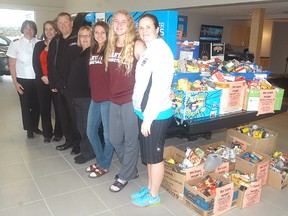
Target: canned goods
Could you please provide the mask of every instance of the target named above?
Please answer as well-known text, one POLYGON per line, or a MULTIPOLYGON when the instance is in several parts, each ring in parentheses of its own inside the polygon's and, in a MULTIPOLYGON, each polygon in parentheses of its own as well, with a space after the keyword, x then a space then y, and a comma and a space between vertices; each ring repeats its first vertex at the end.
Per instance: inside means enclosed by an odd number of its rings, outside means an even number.
POLYGON ((204 182, 208 187, 211 186, 212 182, 213 184, 213 180, 210 176, 206 176, 209 177, 205 179, 204 182))
POLYGON ((255 130, 252 132, 252 136, 257 139, 261 139, 261 138, 265 137, 264 131, 262 130, 255 130))
POLYGON ((243 127, 240 129, 241 133, 247 134, 249 132, 249 128, 247 127, 243 127))
POLYGON ((282 155, 282 153, 278 151, 275 151, 273 155, 273 158, 277 158, 278 156, 282 155))
POLYGON ((209 194, 212 196, 216 194, 216 189, 219 187, 216 185, 212 186, 208 189, 209 194))

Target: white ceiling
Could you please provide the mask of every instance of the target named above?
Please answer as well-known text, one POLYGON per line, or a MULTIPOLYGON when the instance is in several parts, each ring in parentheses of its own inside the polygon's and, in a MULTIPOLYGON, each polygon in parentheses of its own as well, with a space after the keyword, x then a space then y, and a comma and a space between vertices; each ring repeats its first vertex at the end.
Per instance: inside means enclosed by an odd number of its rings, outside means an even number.
POLYGON ((209 6, 198 7, 184 8, 178 10, 185 11, 193 14, 208 15, 214 15, 219 17, 224 20, 236 20, 251 19, 250 15, 253 9, 260 8, 265 8, 265 19, 288 19, 288 0, 272 0, 268 2, 253 2, 241 4, 209 6))

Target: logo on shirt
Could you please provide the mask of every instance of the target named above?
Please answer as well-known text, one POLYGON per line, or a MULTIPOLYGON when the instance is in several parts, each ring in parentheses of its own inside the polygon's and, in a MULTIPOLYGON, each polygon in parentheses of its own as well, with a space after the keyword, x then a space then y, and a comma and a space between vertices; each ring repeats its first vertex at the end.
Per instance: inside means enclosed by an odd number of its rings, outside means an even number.
POLYGON ((114 62, 119 63, 120 61, 120 53, 113 53, 109 58, 109 62, 114 62))
POLYGON ((95 55, 97 56, 91 56, 89 63, 89 65, 98 64, 102 64, 102 62, 103 56, 95 55))
POLYGON ((77 45, 77 42, 73 42, 69 44, 70 47, 73 46, 77 45))
POLYGON ((141 66, 143 66, 147 63, 148 59, 149 58, 144 58, 141 63, 141 66))

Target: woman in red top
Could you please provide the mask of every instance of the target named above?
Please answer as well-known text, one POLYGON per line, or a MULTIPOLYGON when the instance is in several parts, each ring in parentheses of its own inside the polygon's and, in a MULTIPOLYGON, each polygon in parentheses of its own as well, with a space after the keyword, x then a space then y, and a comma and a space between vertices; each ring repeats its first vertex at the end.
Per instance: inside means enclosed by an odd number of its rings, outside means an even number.
POLYGON ((52 92, 49 86, 48 74, 47 65, 47 59, 49 44, 52 39, 57 35, 58 29, 55 23, 51 21, 46 21, 43 25, 43 32, 44 40, 36 43, 33 53, 33 66, 36 76, 36 82, 37 90, 40 106, 40 110, 42 125, 44 140, 44 142, 50 142, 54 134, 53 141, 59 141, 63 135, 62 130, 59 119, 57 108, 57 102, 56 93, 52 92), (52 126, 51 119, 51 102, 52 100, 55 112, 55 121, 54 132, 52 126))
POLYGON ((91 102, 89 108, 87 128, 87 133, 95 154, 96 156, 96 163, 87 168, 87 172, 90 172, 89 177, 95 178, 103 175, 109 172, 109 168, 112 160, 114 149, 110 142, 109 137, 109 110, 110 106, 109 85, 109 79, 108 74, 105 70, 104 57, 105 52, 108 42, 107 40, 109 31, 109 27, 107 23, 103 21, 98 21, 93 28, 93 38, 91 41, 91 53, 89 65, 90 69, 91 102), (102 121, 103 129, 104 146, 102 148, 102 143, 100 138, 98 132, 101 123, 102 121))

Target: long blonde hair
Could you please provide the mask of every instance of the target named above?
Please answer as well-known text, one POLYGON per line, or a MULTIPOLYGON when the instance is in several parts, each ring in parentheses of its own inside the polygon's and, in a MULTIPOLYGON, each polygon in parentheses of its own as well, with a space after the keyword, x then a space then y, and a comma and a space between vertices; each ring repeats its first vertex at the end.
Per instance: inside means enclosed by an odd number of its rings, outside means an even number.
POLYGON ((118 37, 114 30, 114 24, 115 16, 120 13, 121 14, 125 15, 127 19, 127 28, 125 36, 124 45, 121 51, 120 56, 120 60, 118 66, 118 68, 124 67, 125 69, 125 75, 130 75, 133 66, 134 54, 134 46, 135 42, 139 37, 136 28, 135 22, 133 18, 130 14, 130 13, 124 10, 119 10, 113 15, 111 24, 110 25, 109 35, 108 40, 108 45, 106 49, 105 58, 106 72, 107 70, 109 58, 115 52, 116 44, 118 37))

